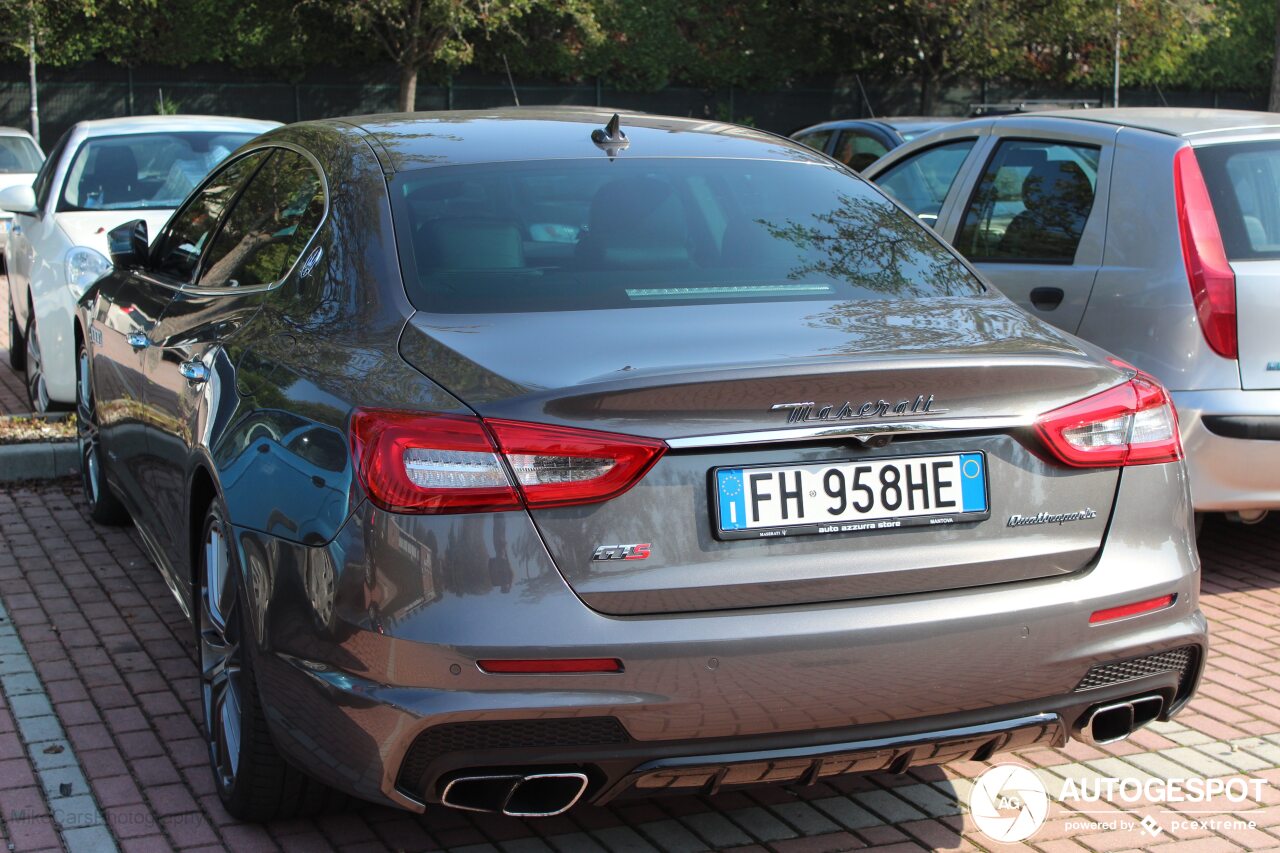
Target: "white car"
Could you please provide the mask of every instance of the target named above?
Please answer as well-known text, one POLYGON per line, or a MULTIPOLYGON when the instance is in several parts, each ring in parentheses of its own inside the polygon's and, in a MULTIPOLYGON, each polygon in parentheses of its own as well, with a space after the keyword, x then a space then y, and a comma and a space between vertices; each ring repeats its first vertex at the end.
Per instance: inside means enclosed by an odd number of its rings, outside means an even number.
POLYGON ((144 218, 151 234, 156 234, 195 185, 227 155, 252 138, 276 126, 278 122, 211 116, 145 116, 80 122, 68 130, 56 145, 32 184, 0 190, 0 208, 16 214, 6 242, 10 301, 8 307, 11 367, 23 370, 33 411, 72 406, 75 400, 74 307, 85 290, 111 268, 107 232, 129 220, 144 218))
MULTIPOLYGON (((0 126, 0 191, 15 186, 31 186, 44 160, 44 154, 29 132, 16 128, 0 126)), ((4 250, 3 235, 8 233, 12 224, 13 214, 0 208, 0 252, 4 250)))

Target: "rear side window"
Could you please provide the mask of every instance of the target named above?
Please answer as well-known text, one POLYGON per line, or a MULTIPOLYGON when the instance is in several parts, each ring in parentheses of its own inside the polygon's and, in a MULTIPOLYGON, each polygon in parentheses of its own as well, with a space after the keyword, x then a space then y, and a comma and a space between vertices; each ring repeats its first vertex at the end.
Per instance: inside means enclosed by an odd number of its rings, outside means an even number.
POLYGON ((796 141, 800 142, 809 147, 820 152, 825 152, 833 131, 828 130, 811 133, 796 137, 796 141))
POLYGON ((862 181, 833 166, 776 160, 602 158, 440 167, 402 174, 392 182, 393 207, 405 279, 415 306, 431 312, 465 313, 646 307, 701 302, 730 303, 795 300, 857 301, 979 294, 983 287, 934 235, 862 181))
POLYGON ((1208 188, 1227 254, 1230 260, 1259 259, 1280 259, 1280 141, 1239 143, 1196 148, 1195 152, 1208 188))
POLYGON ((875 181, 879 186, 913 212, 923 221, 932 224, 936 221, 948 193, 976 140, 971 138, 932 147, 899 162, 880 175, 875 181))
POLYGON ((856 171, 861 171, 874 162, 889 150, 883 142, 864 132, 852 130, 841 131, 835 150, 835 158, 856 171))
POLYGON ((1020 261, 1069 264, 1073 261, 1094 201, 1100 150, 1095 147, 1026 140, 1004 140, 997 147, 968 206, 954 245, 971 261, 1020 261))
POLYGON ((173 218, 154 252, 154 271, 182 283, 189 282, 194 273, 200 257, 220 219, 245 182, 270 154, 266 152, 257 152, 233 161, 208 180, 204 185, 173 218))
POLYGON ((279 150, 253 178, 238 199, 217 235, 205 261, 198 285, 218 288, 256 286, 275 282, 293 265, 323 216, 324 200, 320 176, 307 158, 292 150, 279 150))

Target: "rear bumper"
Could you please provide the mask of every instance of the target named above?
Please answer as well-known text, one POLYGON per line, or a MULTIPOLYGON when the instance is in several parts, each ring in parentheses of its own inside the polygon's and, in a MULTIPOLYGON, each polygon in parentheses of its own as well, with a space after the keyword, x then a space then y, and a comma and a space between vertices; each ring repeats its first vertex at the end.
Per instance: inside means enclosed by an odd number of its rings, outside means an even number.
POLYGON ((1231 511, 1280 508, 1280 391, 1221 390, 1192 392, 1172 392, 1177 410, 1190 478, 1193 503, 1197 511, 1231 511))
POLYGON ((607 616, 587 608, 560 576, 526 517, 508 513, 500 536, 474 516, 403 517, 363 511, 326 547, 307 548, 241 529, 240 547, 272 556, 273 571, 253 594, 262 638, 257 677, 274 738, 293 762, 321 778, 367 799, 420 811, 465 769, 585 769, 593 779, 586 800, 598 802, 633 791, 698 790, 712 768, 735 767, 731 782, 804 782, 806 775, 891 769, 1016 749, 1028 735, 1021 721, 1049 714, 1057 722, 1031 724, 1033 744, 1079 727, 1088 708, 1155 691, 1174 709, 1191 694, 1204 659, 1207 626, 1198 606, 1199 577, 1182 465, 1150 465, 1124 471, 1106 544, 1090 568, 1065 577, 819 605, 652 616, 607 616), (477 669, 477 658, 606 657, 623 659, 623 673, 580 675, 491 675, 477 669), (1150 672, 1125 666, 1123 680, 1087 680, 1092 669, 1185 647, 1195 649, 1187 672, 1150 672), (1177 597, 1168 609, 1091 626, 1092 611, 1169 594, 1177 597), (489 555, 468 573, 458 562, 479 552, 489 555), (316 571, 333 573, 332 587, 308 577, 316 571), (333 588, 333 599, 306 597, 315 588, 333 588), (435 745, 423 756, 423 738, 435 745))

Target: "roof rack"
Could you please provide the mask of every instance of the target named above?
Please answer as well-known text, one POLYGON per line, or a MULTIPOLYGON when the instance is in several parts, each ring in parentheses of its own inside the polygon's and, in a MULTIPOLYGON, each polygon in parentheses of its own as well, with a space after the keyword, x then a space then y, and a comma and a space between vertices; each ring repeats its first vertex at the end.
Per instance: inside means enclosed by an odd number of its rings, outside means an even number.
POLYGON ((1066 109, 1088 109, 1101 107, 1101 101, 1094 99, 1031 99, 1016 102, 998 103, 969 103, 969 117, 1007 115, 1047 110, 1066 109))

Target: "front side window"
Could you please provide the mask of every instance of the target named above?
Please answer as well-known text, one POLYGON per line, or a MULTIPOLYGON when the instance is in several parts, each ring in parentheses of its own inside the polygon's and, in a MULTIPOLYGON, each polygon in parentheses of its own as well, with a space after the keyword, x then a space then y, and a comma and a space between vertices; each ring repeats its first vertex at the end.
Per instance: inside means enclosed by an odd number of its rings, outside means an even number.
POLYGON ((1043 141, 1005 140, 997 147, 967 209, 954 245, 972 261, 1020 261, 1067 264, 1072 263, 1094 201, 1100 151, 1097 147, 1043 141))
POLYGON ((154 271, 182 283, 190 281, 202 254, 220 219, 245 182, 271 154, 265 151, 259 151, 238 159, 225 167, 205 184, 172 219, 166 232, 159 237, 154 255, 154 271))
POLYGON ((921 220, 933 224, 937 219, 948 193, 976 140, 971 138, 935 146, 899 162, 882 173, 876 180, 877 185, 917 215, 921 220))
POLYGON ((43 163, 33 183, 33 189, 36 197, 37 209, 43 211, 50 195, 53 178, 66 147, 72 130, 68 129, 59 139, 51 153, 43 163))
POLYGON ((878 139, 862 131, 846 130, 841 132, 835 151, 835 158, 856 171, 861 171, 885 154, 890 149, 878 139))
POLYGON ((320 176, 307 158, 293 150, 279 150, 253 178, 238 199, 214 240, 200 276, 199 285, 213 287, 246 287, 272 283, 285 273, 297 259, 323 215, 324 199, 320 176))
POLYGON ((862 301, 981 294, 982 286, 934 235, 868 185, 833 165, 756 160, 598 158, 430 168, 397 176, 391 186, 398 241, 410 299, 424 311, 451 313, 554 311, 711 303, 812 300, 862 301))
POLYGON ((75 154, 67 174, 58 206, 58 211, 160 209, 177 207, 194 187, 229 154, 257 134, 246 132, 214 132, 175 131, 170 132, 94 137, 83 142, 75 154))

